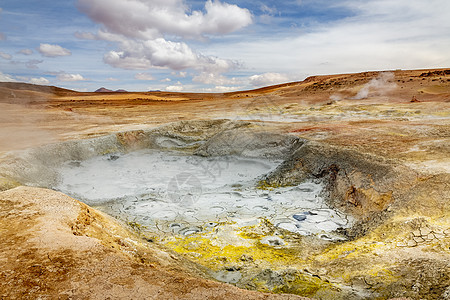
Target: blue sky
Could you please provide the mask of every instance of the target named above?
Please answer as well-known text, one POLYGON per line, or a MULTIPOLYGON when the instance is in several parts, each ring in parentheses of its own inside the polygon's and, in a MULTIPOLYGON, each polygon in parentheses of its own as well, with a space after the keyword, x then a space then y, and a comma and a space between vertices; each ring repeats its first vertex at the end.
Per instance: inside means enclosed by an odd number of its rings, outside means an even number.
POLYGON ((238 0, 220 1, 208 0, 79 0, 61 1, 3 0, 0 4, 0 81, 17 81, 59 86, 82 91, 92 91, 103 86, 110 89, 122 88, 132 91, 165 90, 174 91, 222 92, 255 88, 278 83, 301 80, 310 75, 343 73, 373 70, 433 68, 450 67, 450 1, 446 0, 334 0, 244 1, 238 0))

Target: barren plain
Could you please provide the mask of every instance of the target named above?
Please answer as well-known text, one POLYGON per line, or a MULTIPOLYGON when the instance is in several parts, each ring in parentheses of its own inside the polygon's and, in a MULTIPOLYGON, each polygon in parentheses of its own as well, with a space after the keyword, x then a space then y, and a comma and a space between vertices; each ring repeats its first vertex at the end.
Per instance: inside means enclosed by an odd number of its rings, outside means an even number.
MULTIPOLYGON (((0 298, 9 299, 226 299, 298 299, 302 297, 321 299, 450 299, 450 69, 402 70, 311 77, 306 80, 248 91, 220 94, 151 92, 105 93, 83 93, 57 88, 15 83, 0 83, 0 235, 0 298), (82 164, 95 156, 120 161, 125 154, 144 149, 181 152, 192 157, 236 157, 248 159, 274 159, 280 163, 254 182, 255 191, 269 200, 305 183, 321 185, 323 189, 318 196, 331 209, 350 220, 349 225, 333 229, 328 220, 318 221, 323 232, 300 233, 290 227, 301 228, 309 218, 317 220, 321 214, 311 208, 295 215, 288 225, 279 226, 256 210, 252 216, 261 216, 257 223, 240 225, 236 220, 218 222, 209 229, 202 227, 185 235, 162 236, 158 231, 147 230, 142 224, 110 216, 106 206, 93 208, 52 188, 56 186, 61 166, 65 163, 82 164)), ((243 186, 233 184, 233 192, 246 196, 243 186)))

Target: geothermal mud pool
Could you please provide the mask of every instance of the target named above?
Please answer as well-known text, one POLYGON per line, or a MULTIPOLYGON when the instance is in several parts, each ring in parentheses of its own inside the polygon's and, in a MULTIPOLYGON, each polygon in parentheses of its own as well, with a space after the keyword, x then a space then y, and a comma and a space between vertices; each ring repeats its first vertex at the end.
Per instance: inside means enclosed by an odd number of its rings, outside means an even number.
MULTIPOLYGON (((88 160, 67 162, 59 169, 60 180, 54 188, 83 201, 88 204, 131 224, 138 225, 140 230, 156 234, 157 239, 172 236, 182 237, 210 231, 219 227, 232 226, 236 231, 243 227, 254 226, 263 220, 290 232, 302 235, 315 235, 322 239, 333 240, 342 238, 332 232, 339 228, 344 228, 350 225, 349 218, 326 206, 321 196, 322 184, 309 181, 293 187, 263 188, 258 185, 262 176, 274 170, 282 161, 277 160, 246 158, 236 156, 206 157, 189 155, 179 152, 146 149, 125 154, 112 154, 94 157, 88 160)), ((266 238, 260 242, 275 246, 282 246, 284 241, 279 237, 266 238)))
MULTIPOLYGON (((432 179, 411 190, 411 183, 416 183, 414 172, 389 160, 288 135, 248 130, 252 124, 216 121, 204 123, 177 123, 147 131, 132 131, 86 140, 70 141, 19 152, 4 161, 0 175, 26 185, 50 188, 61 191, 116 218, 134 232, 119 234, 113 230, 103 244, 153 268, 155 255, 146 255, 144 249, 157 249, 165 262, 169 257, 178 265, 197 270, 195 276, 231 283, 241 288, 276 293, 287 293, 324 299, 362 299, 378 297, 384 299, 406 295, 413 281, 439 288, 434 294, 442 295, 448 287, 448 238, 446 190, 436 196, 437 219, 418 217, 413 212, 430 201, 430 187, 435 190, 432 179), (414 202, 408 195, 425 195, 414 202), (418 262, 417 253, 428 257, 418 262)), ((101 216, 94 217, 87 208, 72 222, 64 221, 69 235, 95 237, 109 229, 101 216)), ((433 213, 427 205, 426 214, 433 213)))

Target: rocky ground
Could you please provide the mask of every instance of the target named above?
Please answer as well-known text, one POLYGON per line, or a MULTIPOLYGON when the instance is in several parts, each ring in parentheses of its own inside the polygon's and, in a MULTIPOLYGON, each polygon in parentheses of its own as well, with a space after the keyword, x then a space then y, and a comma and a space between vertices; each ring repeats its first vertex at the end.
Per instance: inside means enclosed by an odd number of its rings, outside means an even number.
POLYGON ((1 244, 0 296, 4 298, 72 297, 95 298, 140 298, 221 299, 297 297, 279 292, 324 299, 347 299, 408 297, 412 299, 450 299, 450 70, 429 70, 378 72, 312 77, 300 82, 243 92, 224 94, 130 93, 80 93, 59 89, 17 84, 0 83, 0 145, 1 155, 0 232, 6 242, 1 244), (159 245, 148 241, 135 227, 127 229, 106 215, 60 193, 45 189, 21 186, 28 183, 49 187, 49 161, 61 160, 110 150, 112 146, 129 149, 147 147, 173 147, 173 145, 203 156, 238 154, 257 157, 282 152, 284 162, 261 181, 260 188, 270 190, 298 184, 307 179, 318 180, 327 186, 325 198, 330 205, 355 219, 355 226, 337 233, 347 238, 342 242, 324 242, 319 239, 291 235, 265 223, 243 236, 250 243, 248 247, 214 248, 200 235, 159 245), (24 154, 23 149, 59 142, 99 137, 123 131, 103 140, 102 147, 58 146, 24 154), (209 271, 214 268, 243 273, 243 279, 236 284, 243 289, 211 280, 209 271), (263 236, 280 236, 288 242, 286 247, 271 247, 258 242, 263 236), (261 294, 247 289, 278 293, 261 294), (175 121, 184 121, 173 125, 157 127, 175 121))

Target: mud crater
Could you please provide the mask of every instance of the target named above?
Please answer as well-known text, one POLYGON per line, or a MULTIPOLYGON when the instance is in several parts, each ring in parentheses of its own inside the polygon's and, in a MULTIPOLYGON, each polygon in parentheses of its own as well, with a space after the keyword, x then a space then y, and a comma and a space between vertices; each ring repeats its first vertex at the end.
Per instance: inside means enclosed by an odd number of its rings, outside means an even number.
POLYGON ((309 180, 295 186, 272 188, 263 188, 258 185, 262 178, 277 167, 283 160, 227 156, 207 157, 197 156, 175 151, 164 151, 152 149, 144 149, 124 154, 118 153, 98 156, 82 161, 77 160, 65 162, 57 171, 59 175, 58 183, 52 187, 126 222, 140 225, 142 230, 163 235, 172 234, 186 236, 211 230, 218 226, 234 224, 239 227, 256 225, 263 219, 278 227, 293 233, 303 235, 316 235, 325 239, 342 239, 331 233, 337 229, 348 227, 351 223, 347 217, 326 205, 322 196, 323 184, 309 180))
MULTIPOLYGON (((25 185, 45 187, 61 191, 120 220, 138 233, 144 241, 156 242, 200 264, 211 271, 208 276, 246 288, 275 291, 289 289, 301 290, 306 285, 311 292, 300 294, 308 296, 322 290, 332 294, 341 293, 327 279, 304 270, 305 259, 312 255, 317 255, 329 247, 337 247, 350 237, 363 235, 383 221, 376 214, 384 210, 397 195, 396 189, 391 193, 394 178, 406 173, 385 160, 304 140, 294 136, 259 130, 252 123, 216 120, 173 123, 156 129, 124 132, 92 139, 66 142, 14 153, 4 159, 0 167, 0 176, 25 185), (349 187, 358 192, 357 203, 347 200, 349 187), (269 278, 263 274, 268 268, 274 272, 269 278), (291 268, 296 269, 295 276, 287 271, 291 268), (377 199, 387 200, 378 205, 377 199)), ((354 293, 352 286, 346 293, 354 293)))

